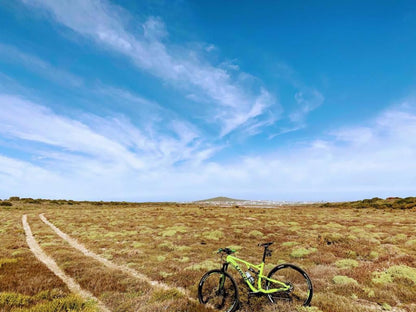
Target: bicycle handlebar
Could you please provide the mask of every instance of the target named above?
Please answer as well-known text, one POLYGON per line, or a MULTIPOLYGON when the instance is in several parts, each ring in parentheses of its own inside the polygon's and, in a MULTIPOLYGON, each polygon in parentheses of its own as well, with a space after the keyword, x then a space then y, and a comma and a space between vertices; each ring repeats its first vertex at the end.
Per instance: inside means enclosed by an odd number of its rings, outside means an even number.
POLYGON ((231 249, 227 247, 225 248, 220 248, 217 253, 219 254, 219 253, 223 252, 227 254, 228 255, 229 255, 236 252, 236 250, 231 249))

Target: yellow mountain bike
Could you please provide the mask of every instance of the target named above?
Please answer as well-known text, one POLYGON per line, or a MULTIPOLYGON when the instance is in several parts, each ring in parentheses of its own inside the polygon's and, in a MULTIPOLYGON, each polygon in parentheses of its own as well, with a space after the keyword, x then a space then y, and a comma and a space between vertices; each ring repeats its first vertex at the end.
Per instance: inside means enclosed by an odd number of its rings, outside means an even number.
POLYGON ((237 285, 234 279, 227 271, 230 264, 239 272, 249 290, 249 296, 267 296, 271 303, 276 303, 280 301, 284 301, 291 305, 298 306, 309 306, 313 295, 313 290, 311 281, 308 275, 300 268, 292 264, 282 264, 275 267, 271 270, 267 276, 264 275, 265 258, 272 255, 269 246, 274 243, 271 242, 258 245, 264 248, 263 259, 259 265, 255 265, 231 255, 236 251, 229 248, 222 248, 217 251, 222 257, 227 255, 221 269, 211 270, 204 274, 199 283, 198 290, 199 301, 203 304, 208 304, 219 310, 229 312, 236 311, 239 307, 240 302, 237 285), (241 268, 239 263, 246 265, 246 273, 241 268))

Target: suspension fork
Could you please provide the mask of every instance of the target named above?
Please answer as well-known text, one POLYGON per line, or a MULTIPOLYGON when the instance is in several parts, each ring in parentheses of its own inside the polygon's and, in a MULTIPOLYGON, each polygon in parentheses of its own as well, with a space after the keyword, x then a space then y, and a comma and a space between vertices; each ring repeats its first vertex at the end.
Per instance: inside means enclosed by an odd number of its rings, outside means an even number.
MULTIPOLYGON (((226 275, 224 274, 220 279, 218 287, 218 291, 221 291, 223 288, 225 283, 226 275)), ((224 265, 223 266, 221 270, 223 273, 226 273, 229 265, 230 264, 226 262, 222 264, 224 265)))

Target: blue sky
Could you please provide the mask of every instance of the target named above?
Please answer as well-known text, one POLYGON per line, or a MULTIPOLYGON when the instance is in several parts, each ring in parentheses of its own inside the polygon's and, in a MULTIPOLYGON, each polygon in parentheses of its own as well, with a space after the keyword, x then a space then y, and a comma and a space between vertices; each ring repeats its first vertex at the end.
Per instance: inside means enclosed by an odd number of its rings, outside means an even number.
POLYGON ((195 200, 219 195, 250 199, 289 200, 351 200, 379 196, 416 196, 416 4, 412 1, 265 1, 173 1, 36 0, 0 1, 0 199, 11 196, 97 200, 127 200, 132 201, 195 200))

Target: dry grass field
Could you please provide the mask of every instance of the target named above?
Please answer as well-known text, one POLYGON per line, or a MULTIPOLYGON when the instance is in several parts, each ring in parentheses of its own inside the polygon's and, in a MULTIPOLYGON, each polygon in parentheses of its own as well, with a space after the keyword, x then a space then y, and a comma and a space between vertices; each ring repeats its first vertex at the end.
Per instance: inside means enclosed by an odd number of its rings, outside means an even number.
MULTIPOLYGON (((53 258, 61 269, 101 301, 112 311, 212 311, 197 303, 197 284, 206 270, 220 267, 221 262, 215 252, 220 247, 232 247, 238 251, 237 256, 254 263, 260 263, 262 249, 256 246, 260 242, 274 241, 272 257, 267 258, 267 271, 278 264, 288 262, 302 267, 311 277, 314 287, 312 306, 303 311, 351 312, 356 311, 416 311, 416 210, 409 202, 390 206, 379 200, 341 204, 284 206, 274 208, 222 207, 198 204, 154 203, 133 204, 35 200, 19 200, 15 198, 0 207, 0 311, 94 311, 98 309, 94 302, 72 294, 64 283, 35 258, 27 246, 22 225, 22 216, 26 215, 35 238, 46 254, 53 258), (145 275, 147 280, 135 277, 125 271, 109 267, 74 248, 39 218, 40 213, 63 232, 75 239, 91 251, 117 265, 145 275), (160 282, 162 286, 150 285, 149 280, 160 282)), ((245 288, 241 282, 242 305, 239 311, 279 311, 276 307, 269 304, 266 298, 252 298, 247 305, 245 288)))

